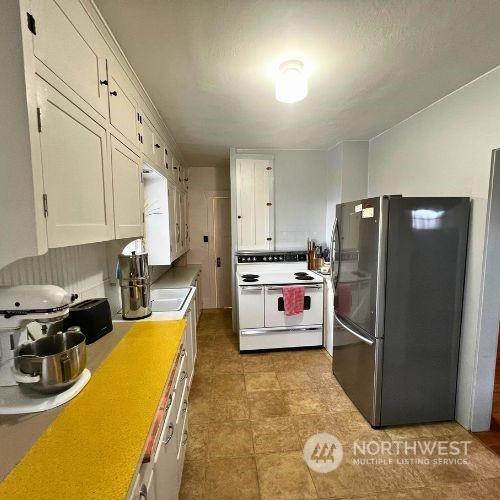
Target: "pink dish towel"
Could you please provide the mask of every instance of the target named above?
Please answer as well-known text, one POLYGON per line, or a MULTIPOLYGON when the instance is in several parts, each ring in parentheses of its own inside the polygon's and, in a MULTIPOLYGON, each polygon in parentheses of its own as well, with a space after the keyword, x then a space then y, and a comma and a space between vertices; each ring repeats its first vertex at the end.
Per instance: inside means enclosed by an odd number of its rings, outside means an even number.
POLYGON ((288 286, 282 287, 282 291, 284 302, 284 310, 285 316, 290 316, 297 315, 303 313, 304 309, 304 298, 305 290, 304 286, 296 285, 292 286, 288 286))

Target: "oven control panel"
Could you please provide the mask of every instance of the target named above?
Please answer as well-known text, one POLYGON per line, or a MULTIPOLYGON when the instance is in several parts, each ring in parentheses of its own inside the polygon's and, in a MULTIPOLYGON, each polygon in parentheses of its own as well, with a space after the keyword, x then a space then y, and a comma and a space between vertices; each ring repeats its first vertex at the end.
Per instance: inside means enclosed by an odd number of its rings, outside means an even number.
POLYGON ((307 262, 307 252, 273 252, 271 253, 241 253, 237 254, 237 263, 266 263, 289 262, 307 262))

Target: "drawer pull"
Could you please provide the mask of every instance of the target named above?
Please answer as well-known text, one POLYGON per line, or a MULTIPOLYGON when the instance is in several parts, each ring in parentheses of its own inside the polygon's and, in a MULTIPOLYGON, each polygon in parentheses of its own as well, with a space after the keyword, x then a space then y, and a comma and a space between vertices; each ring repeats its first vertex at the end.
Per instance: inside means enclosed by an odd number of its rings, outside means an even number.
POLYGON ((188 401, 186 400, 184 400, 182 408, 182 412, 183 414, 186 413, 188 405, 188 401))
POLYGON ((182 381, 186 379, 188 375, 186 371, 184 369, 183 372, 182 372, 180 380, 182 381))
POLYGON ((181 357, 184 357, 186 354, 186 350, 184 347, 181 352, 181 357))
POLYGON ((164 441, 164 445, 167 445, 171 440, 174 434, 174 426, 173 424, 169 424, 168 428, 169 430, 168 436, 166 437, 164 441))
POLYGON ((188 432, 187 429, 184 433, 184 438, 182 442, 182 446, 185 446, 187 444, 188 438, 188 432))
POLYGON ((172 394, 170 394, 168 398, 168 402, 166 408, 166 412, 170 408, 172 404, 173 398, 172 394))

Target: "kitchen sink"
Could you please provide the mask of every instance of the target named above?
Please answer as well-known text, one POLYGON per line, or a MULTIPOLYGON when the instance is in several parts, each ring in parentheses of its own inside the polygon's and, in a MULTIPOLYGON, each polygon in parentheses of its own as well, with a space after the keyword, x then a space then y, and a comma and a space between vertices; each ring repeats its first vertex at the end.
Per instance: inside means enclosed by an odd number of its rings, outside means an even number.
POLYGON ((167 312, 178 311, 182 309, 192 288, 166 288, 164 289, 155 289, 151 291, 151 308, 153 312, 167 312))

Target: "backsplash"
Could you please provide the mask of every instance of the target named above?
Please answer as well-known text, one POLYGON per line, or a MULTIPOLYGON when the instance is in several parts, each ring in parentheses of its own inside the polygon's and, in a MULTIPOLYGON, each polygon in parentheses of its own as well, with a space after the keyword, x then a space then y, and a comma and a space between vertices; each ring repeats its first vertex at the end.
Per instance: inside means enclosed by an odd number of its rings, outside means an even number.
POLYGON ((79 298, 83 299, 101 296, 105 294, 105 284, 109 278, 106 253, 106 242, 51 249, 45 255, 25 258, 11 264, 0 270, 0 285, 43 284, 52 284, 60 286, 70 292, 79 294, 79 298))

